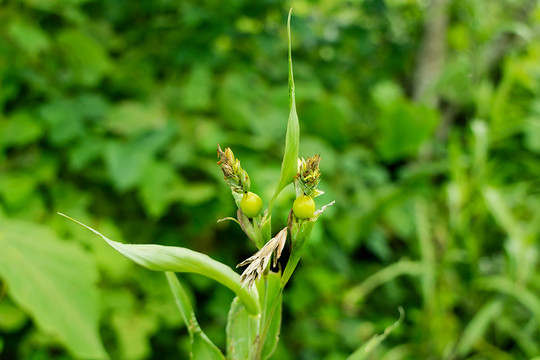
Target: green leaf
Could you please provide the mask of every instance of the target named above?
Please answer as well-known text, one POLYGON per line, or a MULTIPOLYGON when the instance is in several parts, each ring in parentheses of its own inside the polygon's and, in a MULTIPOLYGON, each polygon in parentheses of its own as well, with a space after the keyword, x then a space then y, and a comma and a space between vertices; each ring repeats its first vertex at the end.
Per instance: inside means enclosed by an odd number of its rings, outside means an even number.
POLYGON ((200 327, 195 316, 194 312, 188 297, 175 274, 171 272, 166 272, 165 274, 179 310, 190 335, 192 348, 191 358, 194 360, 226 359, 216 345, 212 343, 208 337, 204 333, 200 327))
POLYGON ((131 101, 124 101, 111 108, 105 120, 105 127, 116 134, 123 135, 130 137, 152 130, 158 130, 164 128, 167 121, 165 110, 160 106, 156 104, 131 101))
POLYGON ((117 142, 110 142, 105 148, 104 156, 110 178, 118 191, 124 191, 129 190, 139 183, 147 167, 151 162, 152 158, 152 154, 147 151, 136 143, 130 143, 126 144, 117 142))
POLYGON ((72 140, 83 137, 85 134, 85 129, 83 119, 80 113, 76 102, 71 100, 63 99, 53 101, 46 104, 40 108, 39 112, 49 129, 49 139, 56 145, 65 145, 72 140))
POLYGON ((169 246, 153 245, 123 244, 109 239, 97 231, 73 219, 66 215, 59 213, 61 215, 77 223, 103 238, 108 244, 120 253, 136 263, 151 270, 158 271, 185 272, 201 274, 222 284, 230 289, 237 294, 243 302, 249 312, 254 315, 260 314, 260 306, 256 291, 242 287, 240 283, 240 276, 229 267, 224 264, 214 260, 206 255, 186 248, 169 246))
POLYGON ((28 320, 26 313, 10 301, 6 299, 2 299, 0 302, 0 329, 4 332, 13 332, 21 330, 28 320))
POLYGON ((376 148, 384 160, 389 161, 394 161, 416 155, 422 143, 430 137, 435 129, 438 119, 438 115, 436 111, 423 105, 414 104, 406 100, 398 100, 391 103, 383 109, 379 119, 380 131, 376 141, 376 148))
POLYGON ((79 30, 72 29, 68 30, 64 30, 58 35, 57 42, 63 52, 73 74, 74 79, 82 85, 91 86, 97 85, 102 78, 111 68, 111 63, 105 48, 92 38, 79 30))
POLYGON ((517 283, 507 278, 500 276, 490 276, 492 277, 480 278, 474 281, 475 287, 484 290, 494 291, 514 297, 518 301, 524 306, 535 316, 537 321, 540 320, 540 301, 536 295, 528 289, 517 283))
POLYGON ((290 23, 292 8, 289 13, 287 25, 288 37, 288 60, 289 68, 288 72, 289 76, 289 81, 288 85, 289 91, 289 109, 290 111, 286 135, 284 156, 282 161, 280 177, 274 194, 270 202, 269 209, 270 213, 272 209, 273 203, 279 194, 288 184, 292 182, 297 172, 299 147, 299 139, 300 133, 298 115, 297 115, 295 99, 295 87, 293 73, 291 47, 291 38, 290 23))
POLYGON ((6 146, 24 146, 37 140, 42 136, 43 130, 40 123, 35 121, 35 117, 31 113, 24 111, 20 111, 10 116, 5 122, 1 122, 0 127, 0 142, 6 146))
POLYGON ((281 277, 279 273, 269 272, 267 279, 266 297, 270 302, 267 308, 271 311, 267 311, 265 322, 267 322, 268 329, 264 341, 261 359, 268 359, 274 352, 278 344, 282 315, 282 293, 280 285, 281 277))
POLYGON ((529 116, 523 126, 524 126, 524 144, 527 149, 532 152, 539 154, 540 152, 540 100, 533 105, 535 110, 533 114, 529 116))
POLYGON ((27 205, 31 198, 35 196, 35 190, 38 185, 35 177, 28 173, 11 171, 0 175, 0 195, 6 208, 15 208, 27 206, 27 205))
POLYGON ((174 192, 181 189, 180 181, 169 163, 157 161, 153 161, 149 165, 143 175, 139 190, 139 194, 147 212, 151 216, 157 218, 161 217, 165 212, 170 204, 174 201, 174 192))
POLYGON ((112 314, 111 320, 111 324, 116 331, 116 338, 123 358, 128 359, 143 359, 148 358, 152 351, 150 340, 151 336, 158 330, 159 324, 155 315, 138 311, 119 309, 112 314))
POLYGON ((196 336, 194 336, 192 344, 192 360, 208 360, 221 359, 225 360, 225 356, 221 352, 208 338, 204 333, 201 333, 196 336))
POLYGON ((463 332, 460 340, 456 348, 457 354, 461 357, 465 357, 472 349, 476 342, 482 338, 486 332, 488 325, 500 315, 503 310, 504 300, 494 300, 491 301, 480 309, 466 327, 463 332))
POLYGON ((400 276, 409 275, 413 276, 422 275, 423 265, 419 262, 407 260, 400 260, 400 261, 387 266, 374 274, 370 276, 358 285, 354 287, 345 294, 344 301, 344 305, 351 310, 356 308, 356 304, 366 298, 368 294, 378 287, 400 276))
POLYGON ((81 358, 103 359, 108 357, 99 338, 98 326, 99 313, 98 308, 98 294, 95 284, 97 280, 97 269, 90 256, 74 244, 64 242, 59 239, 47 228, 29 222, 0 219, 0 276, 7 282, 10 295, 14 302, 29 313, 39 327, 49 333, 56 335, 74 356, 81 358))
POLYGON ((104 142, 101 138, 91 136, 87 135, 82 139, 74 146, 70 148, 69 159, 70 168, 77 172, 83 169, 88 166, 94 161, 100 158, 103 150, 104 142))
POLYGON ((182 101, 185 109, 188 110, 198 111, 207 110, 212 105, 211 98, 212 86, 213 82, 211 69, 206 65, 202 63, 197 63, 192 69, 182 92, 182 101))
POLYGON ((404 310, 400 307, 398 308, 400 315, 399 319, 391 325, 386 328, 382 334, 375 335, 371 339, 352 354, 346 360, 363 360, 368 358, 372 351, 390 335, 390 333, 402 323, 404 319, 404 310))
POLYGON ((32 24, 17 19, 9 24, 8 33, 18 46, 31 56, 35 56, 50 47, 50 41, 46 33, 42 31, 39 27, 33 26, 32 24))
POLYGON ((249 315, 244 306, 237 296, 233 301, 231 305, 228 317, 228 321, 226 330, 227 334, 227 356, 229 360, 242 360, 251 359, 257 346, 259 322, 259 317, 249 315))

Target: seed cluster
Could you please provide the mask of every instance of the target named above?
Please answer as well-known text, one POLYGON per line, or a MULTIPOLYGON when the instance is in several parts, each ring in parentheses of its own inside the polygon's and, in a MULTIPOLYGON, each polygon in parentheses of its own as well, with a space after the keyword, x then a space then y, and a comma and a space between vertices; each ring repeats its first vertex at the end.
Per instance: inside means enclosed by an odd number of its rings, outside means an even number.
POLYGON ((233 191, 239 194, 245 193, 249 191, 250 187, 250 180, 249 176, 245 170, 243 170, 238 159, 236 159, 231 149, 227 147, 224 152, 218 144, 217 152, 219 159, 218 164, 220 165, 226 181, 233 191))
POLYGON ((316 188, 320 180, 321 173, 319 168, 319 164, 321 159, 320 155, 315 155, 306 159, 303 158, 299 160, 299 167, 297 175, 295 177, 296 182, 301 189, 302 189, 303 193, 312 197, 316 197, 316 188))

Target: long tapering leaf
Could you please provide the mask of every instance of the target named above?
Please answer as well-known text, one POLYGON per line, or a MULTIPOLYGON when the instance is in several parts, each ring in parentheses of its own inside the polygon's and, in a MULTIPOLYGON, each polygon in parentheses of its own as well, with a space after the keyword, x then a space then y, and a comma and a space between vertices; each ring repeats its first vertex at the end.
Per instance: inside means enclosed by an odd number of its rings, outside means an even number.
POLYGON ((403 309, 400 307, 398 308, 400 315, 399 319, 385 329, 383 333, 374 336, 366 343, 357 350, 346 359, 348 360, 363 360, 367 359, 374 349, 386 339, 391 333, 396 328, 403 322, 405 314, 403 309))
POLYGON ((400 276, 408 275, 415 276, 422 274, 423 267, 421 263, 419 262, 407 260, 402 260, 386 267, 365 279, 364 281, 347 292, 344 298, 344 305, 349 309, 355 309, 357 305, 355 305, 363 299, 376 288, 400 276))
POLYGON ((296 109, 295 96, 295 88, 292 63, 291 38, 290 22, 292 9, 291 9, 288 16, 287 26, 288 38, 288 78, 289 100, 289 107, 290 111, 287 128, 284 154, 279 181, 272 199, 271 200, 269 206, 269 212, 271 212, 274 201, 285 186, 292 182, 297 172, 297 165, 299 149, 299 138, 300 134, 298 117, 296 109))
POLYGON ((483 306, 476 314, 473 318, 467 325, 463 332, 460 340, 456 347, 457 354, 462 357, 465 357, 473 348, 476 342, 483 338, 490 323, 496 319, 500 315, 503 310, 504 301, 501 299, 496 299, 483 306))
POLYGON ((120 253, 136 263, 151 270, 158 271, 187 272, 200 274, 212 279, 224 285, 236 293, 245 306, 247 311, 254 316, 260 314, 260 306, 257 293, 254 289, 250 290, 241 286, 240 281, 240 276, 229 267, 224 264, 212 259, 206 255, 186 248, 156 245, 150 244, 146 245, 130 244, 123 244, 109 239, 94 229, 75 220, 66 215, 59 213, 61 215, 77 223, 103 238, 108 244, 120 253))
POLYGON ((225 360, 224 356, 219 349, 206 335, 202 330, 199 325, 188 297, 180 283, 175 273, 171 272, 164 272, 177 305, 190 335, 192 348, 191 357, 194 360, 225 360))

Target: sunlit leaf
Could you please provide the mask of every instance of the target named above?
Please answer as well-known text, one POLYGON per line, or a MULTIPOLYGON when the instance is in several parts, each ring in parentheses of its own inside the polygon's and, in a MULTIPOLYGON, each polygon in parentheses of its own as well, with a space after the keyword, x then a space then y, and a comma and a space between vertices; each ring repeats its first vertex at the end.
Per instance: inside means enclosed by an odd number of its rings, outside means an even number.
POLYGON ((72 28, 68 30, 62 30, 57 37, 57 42, 61 49, 73 73, 75 81, 81 84, 90 86, 95 85, 101 80, 104 75, 110 71, 111 67, 111 63, 105 48, 94 39, 82 31, 72 28))
POLYGON ((10 23, 8 31, 10 36, 17 44, 20 47, 31 56, 35 56, 50 47, 50 40, 45 32, 39 27, 29 23, 17 19, 10 23))
POLYGON ((260 310, 257 293, 253 290, 249 290, 241 286, 240 281, 240 276, 229 267, 213 259, 206 255, 186 248, 169 246, 153 245, 123 244, 109 239, 97 231, 63 214, 59 214, 77 223, 103 238, 108 244, 120 253, 136 263, 151 270, 158 271, 181 272, 195 273, 203 275, 216 281, 224 285, 233 291, 243 302, 249 312, 255 315, 259 314, 260 310))

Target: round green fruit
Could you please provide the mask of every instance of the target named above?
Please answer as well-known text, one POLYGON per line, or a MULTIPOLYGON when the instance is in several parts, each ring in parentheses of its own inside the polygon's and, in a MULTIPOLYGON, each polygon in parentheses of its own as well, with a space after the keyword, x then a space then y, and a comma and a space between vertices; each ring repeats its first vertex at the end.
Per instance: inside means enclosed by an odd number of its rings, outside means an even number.
POLYGON ((293 212, 296 217, 302 220, 308 219, 312 217, 314 213, 315 209, 315 202, 310 196, 303 194, 295 199, 293 206, 293 212))
POLYGON ((242 211, 248 218, 252 218, 257 216, 261 212, 263 205, 261 198, 257 194, 250 192, 246 192, 243 196, 240 203, 240 207, 242 211))

